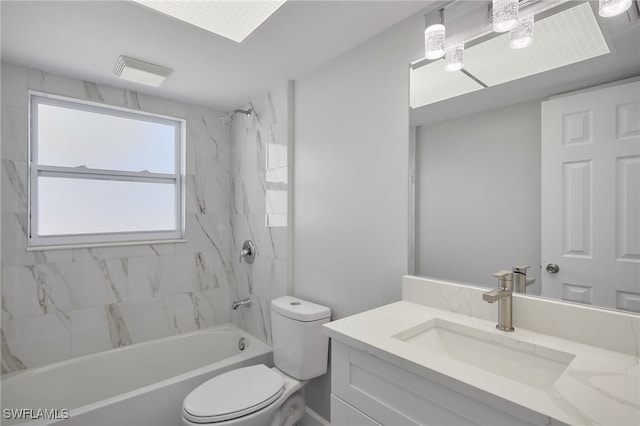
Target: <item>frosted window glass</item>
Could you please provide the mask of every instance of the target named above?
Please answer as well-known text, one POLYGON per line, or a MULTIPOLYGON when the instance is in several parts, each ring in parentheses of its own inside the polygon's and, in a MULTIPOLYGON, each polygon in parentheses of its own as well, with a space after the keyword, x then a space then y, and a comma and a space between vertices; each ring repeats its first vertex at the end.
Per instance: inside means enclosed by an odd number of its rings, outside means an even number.
POLYGON ((85 166, 89 168, 98 169, 126 171, 148 171, 156 173, 175 173, 176 163, 176 125, 167 120, 163 123, 153 119, 146 120, 142 117, 128 118, 118 115, 66 108, 54 105, 39 104, 37 114, 37 146, 38 164, 71 167, 85 166))
POLYGON ((136 232, 176 230, 179 226, 176 222, 176 207, 175 184, 117 181, 52 177, 38 177, 38 230, 40 236, 136 232))

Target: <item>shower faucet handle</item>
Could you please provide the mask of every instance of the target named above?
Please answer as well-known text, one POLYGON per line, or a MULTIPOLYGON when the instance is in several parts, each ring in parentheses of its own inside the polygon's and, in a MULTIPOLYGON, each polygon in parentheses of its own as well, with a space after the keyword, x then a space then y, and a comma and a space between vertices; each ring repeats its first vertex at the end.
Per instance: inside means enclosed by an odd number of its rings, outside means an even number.
POLYGON ((243 258, 247 264, 252 264, 255 258, 257 251, 255 244, 250 240, 246 240, 243 244, 242 251, 241 249, 239 262, 242 263, 243 258))

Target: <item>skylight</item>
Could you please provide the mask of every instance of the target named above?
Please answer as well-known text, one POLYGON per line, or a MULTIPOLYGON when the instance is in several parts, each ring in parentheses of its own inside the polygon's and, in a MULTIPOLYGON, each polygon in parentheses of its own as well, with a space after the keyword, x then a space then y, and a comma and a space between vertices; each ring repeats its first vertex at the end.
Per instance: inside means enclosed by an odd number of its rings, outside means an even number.
POLYGON ((286 0, 224 1, 213 0, 205 1, 185 1, 139 0, 132 0, 135 2, 203 29, 239 43, 260 26, 264 22, 279 8, 284 4, 286 0))

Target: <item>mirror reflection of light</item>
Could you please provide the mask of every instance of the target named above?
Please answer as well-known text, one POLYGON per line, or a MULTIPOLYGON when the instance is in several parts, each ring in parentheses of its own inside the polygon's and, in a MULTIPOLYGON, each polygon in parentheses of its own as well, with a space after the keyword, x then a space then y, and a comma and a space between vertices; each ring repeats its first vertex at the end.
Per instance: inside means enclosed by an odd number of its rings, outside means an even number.
POLYGON ((424 33, 425 37, 425 57, 428 59, 437 59, 442 57, 445 53, 445 26, 441 24, 435 24, 426 28, 424 33))
POLYGON ((487 87, 494 86, 596 57, 610 52, 595 15, 589 3, 581 4, 551 15, 536 22, 536 42, 523 51, 511 48, 509 44, 510 34, 506 33, 465 49, 464 58, 465 73, 441 72, 442 64, 438 62, 432 62, 410 70, 411 107, 416 108, 487 87))
POLYGON ((510 33, 510 47, 514 49, 520 49, 529 46, 533 43, 534 37, 534 15, 528 15, 520 20, 517 27, 513 29, 510 33))
POLYGON ((632 3, 632 0, 599 0, 599 15, 603 17, 611 17, 616 16, 623 13, 628 10, 632 3))
POLYGON ((519 0, 493 0, 493 30, 498 33, 510 31, 516 27, 518 23, 519 4, 519 0))
POLYGON ((461 43, 454 46, 447 48, 445 55, 445 70, 450 72, 454 72, 459 71, 464 67, 463 58, 464 60, 464 43, 461 43))

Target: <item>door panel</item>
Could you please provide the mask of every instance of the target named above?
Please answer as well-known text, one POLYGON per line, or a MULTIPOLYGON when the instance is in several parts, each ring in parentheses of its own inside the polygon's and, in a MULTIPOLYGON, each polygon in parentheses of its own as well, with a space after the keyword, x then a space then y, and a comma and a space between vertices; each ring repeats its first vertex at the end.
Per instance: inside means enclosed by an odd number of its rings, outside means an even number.
POLYGON ((640 82, 636 81, 577 93, 552 99, 542 103, 542 260, 544 265, 551 263, 559 265, 558 273, 542 272, 542 295, 572 301, 640 312, 640 82))

